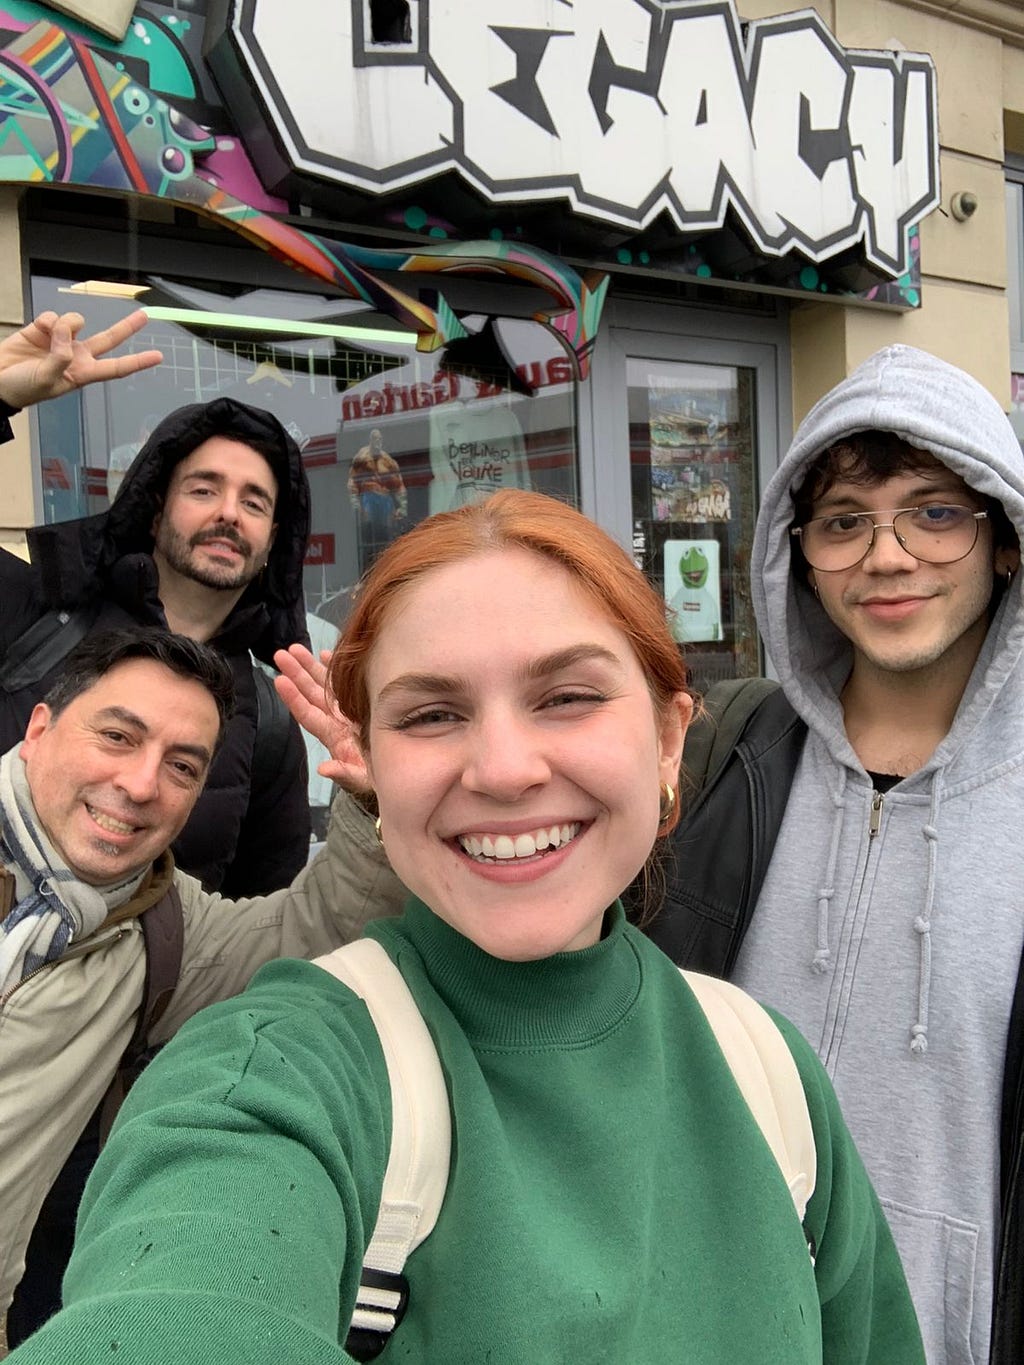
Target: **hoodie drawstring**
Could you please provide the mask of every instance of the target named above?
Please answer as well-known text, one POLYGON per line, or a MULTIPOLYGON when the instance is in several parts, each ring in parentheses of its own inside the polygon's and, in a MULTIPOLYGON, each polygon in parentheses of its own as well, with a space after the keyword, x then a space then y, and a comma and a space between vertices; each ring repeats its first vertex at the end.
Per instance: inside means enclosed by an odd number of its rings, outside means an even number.
POLYGON ((919 938, 919 974, 917 1019, 911 1028, 911 1052, 922 1057, 927 1050, 927 1039, 931 968, 931 916, 934 904, 938 849, 938 814, 942 788, 942 773, 937 773, 934 781, 929 822, 922 827, 922 833, 928 845, 928 871, 924 910, 913 919, 913 927, 919 938))
MULTIPOLYGON (((913 930, 918 936, 919 954, 917 1008, 917 1017, 911 1028, 911 1052, 917 1056, 923 1056, 927 1052, 931 972, 931 918, 934 905, 938 854, 938 817, 942 793, 942 774, 937 774, 933 785, 928 823, 922 826, 922 834, 928 845, 928 869, 924 908, 913 918, 913 930)), ((834 815, 824 887, 819 888, 817 903, 817 943, 811 966, 813 971, 822 974, 832 967, 832 955, 829 943, 829 922, 831 902, 835 893, 835 875, 843 818, 843 805, 847 776, 843 769, 838 789, 832 794, 834 815)))
POLYGON ((838 789, 832 796, 834 815, 826 872, 826 884, 818 890, 817 919, 817 945, 812 962, 812 970, 820 974, 824 973, 831 967, 831 950, 829 944, 829 921, 830 905, 835 893, 835 876, 843 818, 843 806, 847 777, 846 770, 842 769, 838 789))

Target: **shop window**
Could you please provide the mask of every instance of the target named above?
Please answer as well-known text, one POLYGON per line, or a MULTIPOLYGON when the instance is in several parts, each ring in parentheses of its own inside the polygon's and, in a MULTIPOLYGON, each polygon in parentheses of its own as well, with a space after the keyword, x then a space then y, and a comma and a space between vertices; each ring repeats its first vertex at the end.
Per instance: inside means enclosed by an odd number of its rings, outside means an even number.
POLYGON ((719 679, 756 674, 760 667, 757 634, 749 588, 749 562, 756 512, 755 371, 743 367, 629 358, 627 362, 630 454, 635 557, 667 599, 676 638, 683 645, 693 680, 702 691, 719 679))
MULTIPOLYGON (((274 412, 300 445, 313 492, 314 523, 305 579, 307 603, 339 626, 354 582, 393 536, 424 517, 509 486, 533 488, 579 504, 575 382, 561 346, 547 329, 529 319, 462 313, 467 338, 431 355, 417 351, 414 334, 358 314, 347 301, 279 290, 238 291, 234 296, 153 275, 137 301, 147 307, 151 323, 133 342, 140 349, 160 347, 165 360, 158 369, 117 384, 99 385, 37 408, 44 521, 53 522, 102 511, 116 494, 125 471, 158 420, 181 405, 227 395, 274 412)), ((72 281, 39 268, 32 280, 33 310, 75 308, 84 314, 89 332, 108 325, 132 306, 132 301, 72 288, 72 281)))
MULTIPOLYGON (((304 571, 307 623, 314 648, 331 648, 346 618, 357 578, 396 535, 432 512, 456 507, 504 487, 529 487, 579 505, 576 385, 562 348, 549 331, 533 320, 471 313, 459 314, 468 337, 433 355, 417 351, 414 335, 378 318, 362 317, 344 300, 270 289, 224 293, 164 276, 150 276, 137 301, 147 307, 151 323, 133 340, 137 349, 159 348, 165 356, 160 368, 130 379, 91 387, 34 409, 45 522, 60 521, 105 510, 117 493, 126 470, 159 419, 182 405, 226 395, 273 412, 299 444, 311 488, 312 524, 304 571)), ((133 307, 133 300, 86 290, 54 271, 37 266, 32 278, 32 309, 80 310, 90 333, 109 325, 133 307)), ((315 771, 323 755, 310 738, 310 800, 313 807, 326 807, 331 785, 315 771)))

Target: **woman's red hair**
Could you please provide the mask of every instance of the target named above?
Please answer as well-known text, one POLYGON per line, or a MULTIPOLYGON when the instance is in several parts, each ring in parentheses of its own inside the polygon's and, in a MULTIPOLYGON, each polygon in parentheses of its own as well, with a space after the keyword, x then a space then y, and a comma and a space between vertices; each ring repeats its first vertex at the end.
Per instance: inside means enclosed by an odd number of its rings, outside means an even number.
MULTIPOLYGON (((367 681, 368 659, 395 600, 413 583, 433 570, 492 551, 518 547, 552 560, 569 573, 579 588, 628 639, 644 673, 659 715, 665 715, 676 694, 688 691, 684 661, 667 625, 665 603, 622 548, 592 521, 563 502, 538 493, 504 489, 484 501, 430 517, 389 545, 360 584, 352 611, 329 666, 328 681, 341 710, 354 722, 365 743, 371 711, 367 681)), ((659 833, 667 833, 677 820, 678 803, 659 833)))

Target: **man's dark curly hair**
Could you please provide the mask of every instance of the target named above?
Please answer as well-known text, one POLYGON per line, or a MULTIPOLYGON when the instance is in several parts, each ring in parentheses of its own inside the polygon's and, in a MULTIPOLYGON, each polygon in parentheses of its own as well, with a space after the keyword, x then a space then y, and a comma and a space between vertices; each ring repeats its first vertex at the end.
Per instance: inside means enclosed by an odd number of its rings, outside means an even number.
MULTIPOLYGON (((935 455, 914 446, 892 431, 867 430, 854 433, 826 448, 808 468, 801 482, 792 493, 795 526, 804 525, 813 515, 814 505, 840 480, 867 487, 879 484, 897 475, 932 472, 937 466, 946 468, 935 455)), ((988 514, 995 547, 1017 547, 1019 543, 1015 530, 1001 503, 995 499, 978 495, 988 514)))

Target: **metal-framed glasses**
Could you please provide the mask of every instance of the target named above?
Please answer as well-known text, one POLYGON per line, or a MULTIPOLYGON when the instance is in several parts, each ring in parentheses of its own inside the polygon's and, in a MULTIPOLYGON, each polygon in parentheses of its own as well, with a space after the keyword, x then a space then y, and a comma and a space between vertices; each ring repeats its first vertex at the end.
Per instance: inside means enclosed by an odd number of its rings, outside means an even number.
POLYGON ((798 539, 804 556, 810 567, 819 572, 837 572, 856 567, 873 548, 877 530, 891 530, 902 548, 915 559, 928 564, 944 564, 959 561, 971 553, 978 539, 980 522, 988 517, 988 513, 953 504, 928 504, 923 506, 871 512, 839 512, 811 519, 802 526, 791 528, 791 535, 798 539), (885 516, 891 517, 889 522, 875 520, 885 516))

